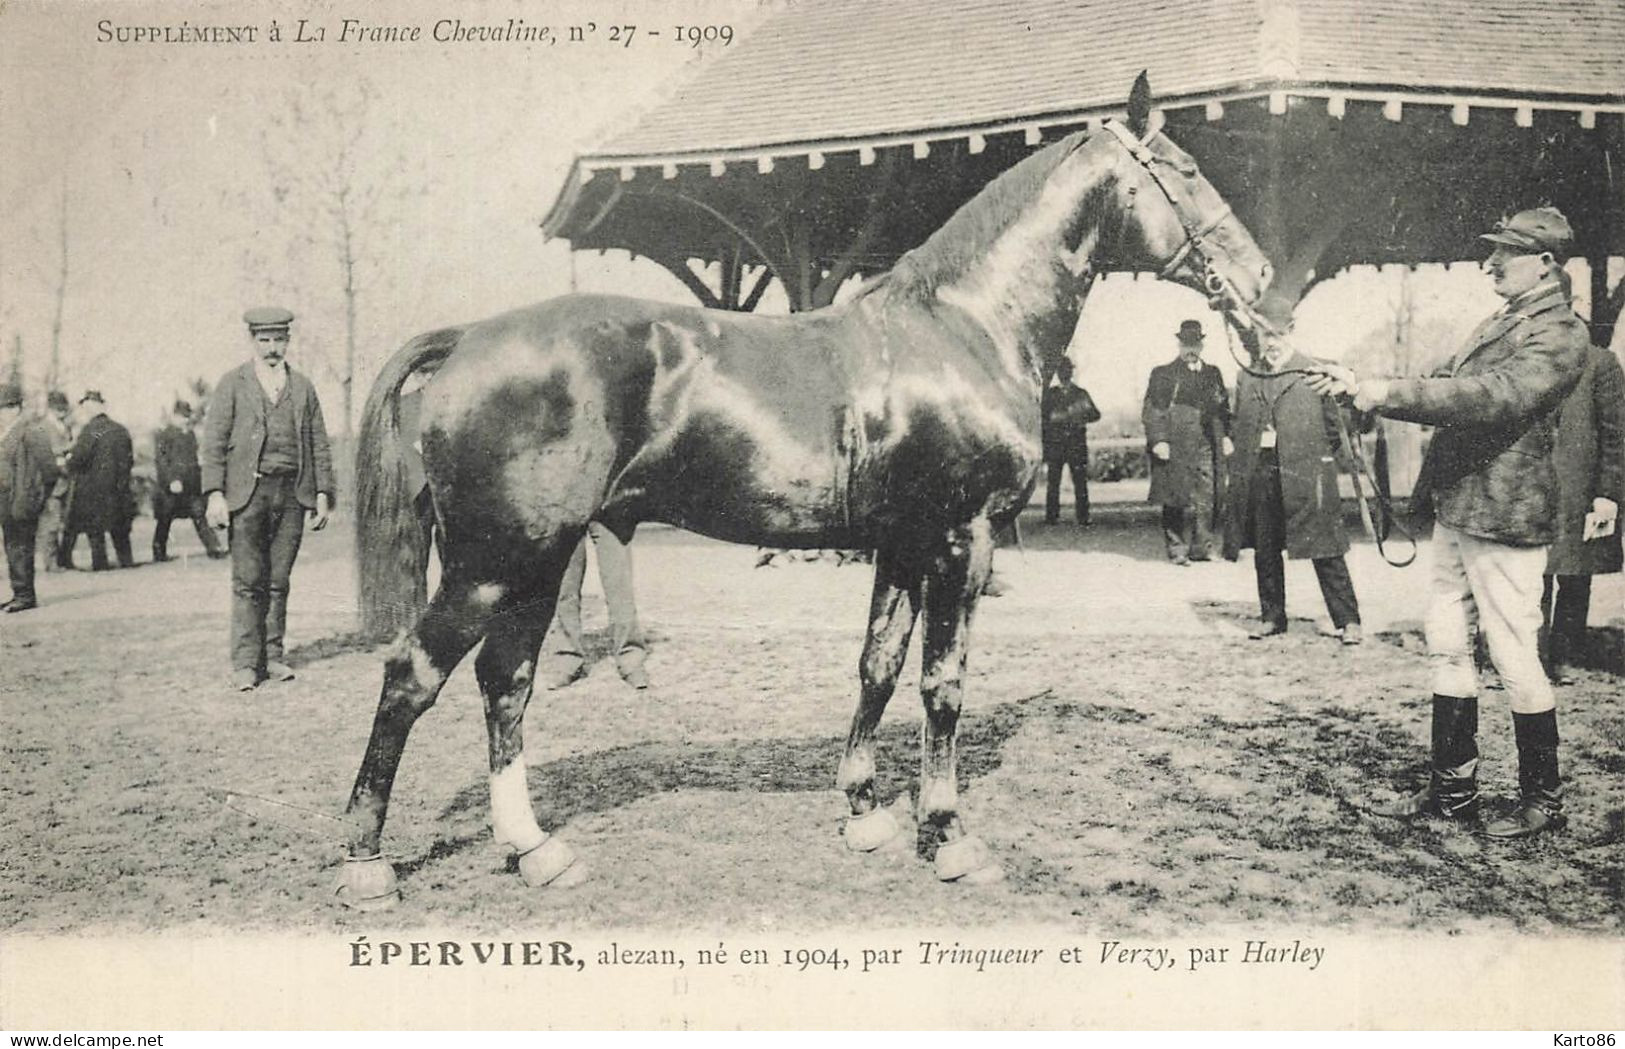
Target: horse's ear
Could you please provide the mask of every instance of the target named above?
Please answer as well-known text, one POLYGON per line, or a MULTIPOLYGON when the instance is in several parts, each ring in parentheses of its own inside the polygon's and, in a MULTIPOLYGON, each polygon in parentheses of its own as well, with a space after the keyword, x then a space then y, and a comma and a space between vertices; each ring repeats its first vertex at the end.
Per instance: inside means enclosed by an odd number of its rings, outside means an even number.
POLYGON ((1137 137, 1144 138, 1149 128, 1151 93, 1147 72, 1142 70, 1134 82, 1129 95, 1127 110, 1127 126, 1137 137))

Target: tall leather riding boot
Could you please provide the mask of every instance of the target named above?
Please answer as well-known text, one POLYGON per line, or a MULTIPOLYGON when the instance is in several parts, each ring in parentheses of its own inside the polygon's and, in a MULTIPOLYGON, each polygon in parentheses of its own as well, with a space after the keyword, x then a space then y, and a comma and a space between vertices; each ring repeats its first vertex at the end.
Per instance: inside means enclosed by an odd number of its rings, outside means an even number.
POLYGON ((1407 820, 1424 816, 1444 819, 1469 820, 1477 815, 1479 804, 1476 776, 1478 757, 1476 734, 1478 715, 1477 698, 1434 695, 1432 715, 1432 756, 1429 783, 1424 789, 1389 805, 1372 809, 1376 815, 1407 820))
POLYGON ((1555 709, 1535 714, 1513 714, 1519 761, 1520 804, 1508 817, 1488 823, 1484 831, 1487 836, 1505 839, 1523 838, 1543 831, 1561 829, 1568 822, 1562 811, 1562 790, 1557 761, 1558 740, 1555 709))

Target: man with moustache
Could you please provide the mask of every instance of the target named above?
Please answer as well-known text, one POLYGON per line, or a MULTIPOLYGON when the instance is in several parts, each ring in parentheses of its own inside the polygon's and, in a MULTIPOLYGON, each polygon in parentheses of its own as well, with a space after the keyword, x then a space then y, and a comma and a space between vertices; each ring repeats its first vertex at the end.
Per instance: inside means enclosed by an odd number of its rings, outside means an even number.
POLYGON ((293 313, 280 307, 253 308, 244 313, 250 359, 221 378, 210 398, 200 450, 202 488, 207 498, 207 522, 215 528, 229 527, 232 568, 231 686, 240 692, 254 689, 263 680, 290 681, 295 673, 285 661, 284 636, 290 578, 307 518, 314 532, 326 527, 334 494, 334 474, 322 410, 312 383, 286 364, 293 313))
POLYGON ((1519 765, 1519 803, 1512 813, 1483 827, 1489 837, 1513 840, 1564 827, 1554 694, 1539 655, 1542 576, 1556 531, 1559 494, 1553 452, 1557 408, 1580 378, 1589 342, 1585 327, 1571 307, 1561 266, 1574 239, 1571 227, 1559 210, 1541 207, 1520 212, 1483 236, 1495 246, 1485 266, 1505 304, 1477 328, 1454 357, 1425 378, 1361 378, 1340 365, 1315 365, 1311 385, 1317 392, 1352 395, 1356 408, 1436 428, 1413 494, 1412 503, 1433 510, 1431 599, 1425 629, 1432 672, 1432 762, 1427 787, 1375 811, 1386 817, 1474 820, 1478 811, 1476 727, 1478 683, 1470 638, 1469 613, 1474 608, 1512 709, 1519 765))
POLYGON ((1183 320, 1177 332, 1178 358, 1152 370, 1142 408, 1147 448, 1151 457, 1149 502, 1162 505, 1161 518, 1168 560, 1179 565, 1211 559, 1211 535, 1215 493, 1216 464, 1234 451, 1229 434, 1230 404, 1222 376, 1217 368, 1201 361, 1205 335, 1199 320, 1183 320))

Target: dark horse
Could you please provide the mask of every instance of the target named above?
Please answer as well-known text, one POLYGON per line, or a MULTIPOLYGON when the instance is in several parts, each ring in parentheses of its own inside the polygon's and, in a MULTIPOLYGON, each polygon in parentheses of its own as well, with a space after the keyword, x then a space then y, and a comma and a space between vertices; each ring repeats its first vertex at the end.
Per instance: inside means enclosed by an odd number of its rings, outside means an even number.
POLYGON ((363 613, 371 629, 405 629, 389 653, 372 733, 347 809, 356 827, 340 890, 352 906, 388 905, 396 896, 394 871, 379 855, 388 799, 408 733, 456 665, 483 639, 475 667, 487 714, 493 834, 516 851, 529 884, 570 884, 582 871, 568 845, 538 828, 527 789, 521 727, 538 654, 568 557, 592 519, 628 540, 639 522, 660 521, 724 540, 771 546, 874 549, 875 577, 860 668, 861 693, 837 776, 853 811, 843 836, 855 850, 873 850, 901 829, 875 795, 874 734, 922 613, 924 730, 916 813, 919 841, 943 880, 996 878, 1000 870, 981 840, 967 834, 958 811, 955 746, 972 613, 992 563, 994 527, 1019 512, 1037 477, 1040 384, 1067 346, 1093 272, 1107 268, 1154 270, 1248 316, 1269 275, 1263 254, 1189 156, 1149 125, 1149 93, 1141 75, 1124 122, 1067 137, 1025 159, 995 180, 920 247, 842 305, 790 316, 754 316, 610 296, 573 295, 416 338, 394 355, 374 384, 365 410, 357 469, 363 613), (421 448, 443 568, 439 588, 420 615, 426 532, 413 512, 399 409, 402 386, 428 372, 421 403, 421 448))

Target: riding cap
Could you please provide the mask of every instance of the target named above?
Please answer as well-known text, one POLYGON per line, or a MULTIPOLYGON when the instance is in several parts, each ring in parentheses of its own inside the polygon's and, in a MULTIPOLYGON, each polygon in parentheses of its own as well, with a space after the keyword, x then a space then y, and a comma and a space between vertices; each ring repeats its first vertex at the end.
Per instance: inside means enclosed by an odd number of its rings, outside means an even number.
POLYGON ((21 387, 15 384, 9 383, 0 383, 0 408, 20 407, 24 402, 21 387))
POLYGON ((1199 343, 1204 341, 1205 335, 1201 323, 1194 319, 1186 319, 1180 325, 1177 335, 1178 341, 1185 343, 1199 343))
POLYGON ((295 315, 285 308, 277 307, 258 307, 244 311, 243 318, 251 334, 263 331, 274 332, 279 331, 288 332, 295 315))
POLYGON ((1573 241, 1573 231, 1567 219, 1558 209, 1551 207, 1540 207, 1522 211, 1497 223, 1493 232, 1480 235, 1482 239, 1516 248, 1529 253, 1551 252, 1559 261, 1566 258, 1573 241))

